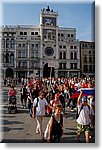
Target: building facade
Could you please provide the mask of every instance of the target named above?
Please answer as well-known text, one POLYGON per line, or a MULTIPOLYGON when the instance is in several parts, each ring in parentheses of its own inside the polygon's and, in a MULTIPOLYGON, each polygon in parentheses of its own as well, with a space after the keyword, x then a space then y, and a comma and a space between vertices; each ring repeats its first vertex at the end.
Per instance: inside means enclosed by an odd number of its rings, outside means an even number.
POLYGON ((95 42, 81 41, 80 42, 80 55, 81 53, 80 57, 81 55, 80 61, 81 59, 81 75, 90 76, 95 76, 95 42))
POLYGON ((57 22, 58 20, 58 13, 54 11, 47 6, 46 10, 43 8, 40 13, 40 21, 39 26, 29 26, 25 25, 9 26, 3 26, 0 33, 1 39, 1 45, 2 53, 1 51, 2 65, 2 70, 3 78, 8 77, 21 77, 25 78, 33 76, 34 78, 35 76, 42 77, 59 77, 80 76, 80 45, 79 40, 76 39, 76 29, 74 28, 65 28, 59 27, 57 22))

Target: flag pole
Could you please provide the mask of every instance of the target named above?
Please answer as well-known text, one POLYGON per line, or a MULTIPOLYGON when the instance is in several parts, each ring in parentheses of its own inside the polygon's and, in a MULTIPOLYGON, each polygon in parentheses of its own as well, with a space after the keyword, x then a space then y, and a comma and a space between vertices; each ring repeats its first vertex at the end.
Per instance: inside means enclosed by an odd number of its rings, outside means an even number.
POLYGON ((50 73, 50 86, 52 84, 51 80, 52 76, 51 77, 52 73, 52 68, 51 66, 50 73))

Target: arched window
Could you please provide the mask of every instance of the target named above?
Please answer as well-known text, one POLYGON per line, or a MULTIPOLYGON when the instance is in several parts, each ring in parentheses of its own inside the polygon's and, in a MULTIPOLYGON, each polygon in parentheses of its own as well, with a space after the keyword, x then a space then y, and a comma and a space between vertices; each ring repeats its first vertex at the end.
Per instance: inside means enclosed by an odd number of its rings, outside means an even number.
POLYGON ((60 52, 60 59, 62 59, 62 52, 60 52))
POLYGON ((2 48, 5 48, 5 39, 2 39, 2 48))
POLYGON ((51 39, 51 33, 49 31, 48 35, 48 39, 51 39))
POLYGON ((10 58, 10 63, 12 63, 13 65, 14 61, 14 55, 15 54, 11 53, 10 58))
POLYGON ((1 63, 4 63, 4 55, 5 54, 1 53, 1 63))
POLYGON ((47 36, 50 41, 52 38, 52 31, 51 30, 47 30, 47 36))
POLYGON ((92 63, 92 57, 89 57, 89 63, 92 63))
POLYGON ((87 57, 85 55, 84 59, 84 63, 87 63, 87 57))
POLYGON ((15 40, 13 39, 11 39, 11 43, 9 44, 11 44, 11 48, 14 48, 15 40))
POLYGON ((64 52, 63 55, 63 59, 66 59, 66 52, 64 52))
POLYGON ((6 63, 9 63, 9 53, 6 53, 6 63))
POLYGON ((78 53, 74 52, 74 59, 77 59, 77 54, 78 53))
POLYGON ((9 46, 10 42, 9 44, 9 39, 6 39, 6 48, 9 48, 9 46))
POLYGON ((73 52, 71 52, 70 55, 70 59, 73 59, 73 52))
POLYGON ((3 57, 3 63, 6 63, 6 54, 4 52, 3 57))

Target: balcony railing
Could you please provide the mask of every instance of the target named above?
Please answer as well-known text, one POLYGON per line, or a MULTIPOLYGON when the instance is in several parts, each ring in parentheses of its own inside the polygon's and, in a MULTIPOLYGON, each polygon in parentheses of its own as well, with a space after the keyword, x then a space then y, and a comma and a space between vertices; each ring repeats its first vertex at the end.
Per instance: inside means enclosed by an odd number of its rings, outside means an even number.
POLYGON ((14 67, 14 63, 1 63, 1 66, 4 67, 14 67))

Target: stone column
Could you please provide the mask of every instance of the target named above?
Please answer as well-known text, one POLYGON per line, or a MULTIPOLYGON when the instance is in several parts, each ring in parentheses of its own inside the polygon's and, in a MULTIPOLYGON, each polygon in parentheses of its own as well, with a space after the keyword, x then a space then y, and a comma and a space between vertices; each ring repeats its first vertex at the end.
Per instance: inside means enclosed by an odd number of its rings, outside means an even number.
POLYGON ((67 77, 69 77, 69 71, 67 71, 67 77))
POLYGON ((58 69, 55 69, 55 78, 58 78, 58 69))

